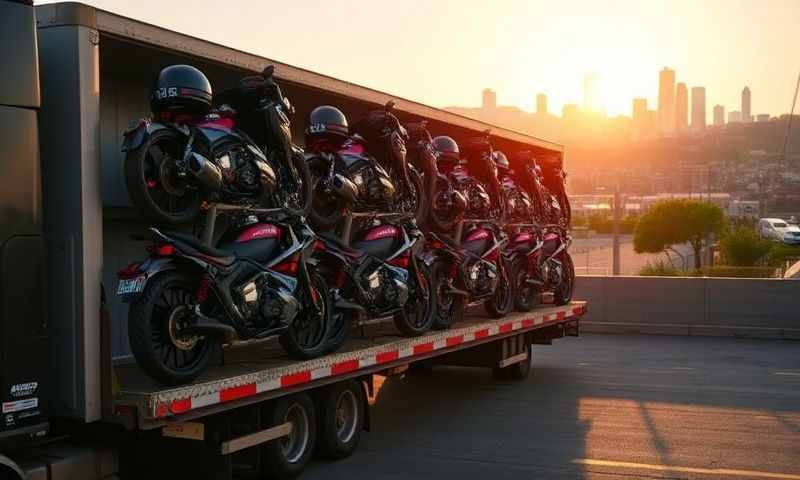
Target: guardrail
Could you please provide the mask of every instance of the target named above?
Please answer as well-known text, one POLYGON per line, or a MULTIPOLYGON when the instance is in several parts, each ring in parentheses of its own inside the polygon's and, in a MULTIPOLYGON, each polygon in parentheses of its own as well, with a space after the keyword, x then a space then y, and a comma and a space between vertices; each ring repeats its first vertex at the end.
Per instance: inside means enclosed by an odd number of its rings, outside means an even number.
POLYGON ((582 331, 593 333, 652 334, 703 336, 726 336, 760 338, 800 339, 800 282, 776 279, 664 277, 583 276, 576 280, 575 298, 587 301, 590 307, 582 322, 582 331))

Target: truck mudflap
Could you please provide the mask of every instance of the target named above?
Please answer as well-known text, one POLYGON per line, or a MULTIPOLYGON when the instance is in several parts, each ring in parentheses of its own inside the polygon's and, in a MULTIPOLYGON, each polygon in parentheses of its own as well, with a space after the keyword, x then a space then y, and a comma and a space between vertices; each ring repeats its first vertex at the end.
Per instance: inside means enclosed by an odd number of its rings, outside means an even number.
POLYGON ((129 413, 131 407, 137 408, 139 428, 156 428, 167 421, 186 419, 189 412, 248 398, 280 396, 282 391, 310 388, 315 382, 378 372, 400 364, 407 363, 528 331, 578 320, 586 311, 586 302, 574 302, 566 306, 542 308, 528 313, 519 313, 502 319, 479 321, 443 332, 436 332, 414 338, 403 338, 373 347, 335 354, 316 359, 268 368, 255 368, 251 371, 206 382, 162 390, 127 391, 123 388, 115 402, 115 410, 120 416, 129 413))

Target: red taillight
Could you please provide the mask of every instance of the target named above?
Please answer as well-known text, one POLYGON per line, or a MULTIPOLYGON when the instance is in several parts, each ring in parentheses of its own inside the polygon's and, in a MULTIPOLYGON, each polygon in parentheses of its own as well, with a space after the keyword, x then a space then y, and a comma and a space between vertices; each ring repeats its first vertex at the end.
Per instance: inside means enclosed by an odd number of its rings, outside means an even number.
POLYGON ((391 265, 402 268, 408 269, 410 258, 410 252, 408 250, 401 255, 387 262, 391 265))
POLYGON ((154 248, 152 253, 157 256, 171 256, 175 253, 175 249, 173 245, 169 244, 164 244, 166 245, 161 245, 154 248))
POLYGON ((293 276, 296 274, 298 267, 298 257, 299 256, 295 255, 271 268, 275 271, 287 275, 293 276))
POLYGON ((206 274, 201 277, 196 293, 196 297, 197 301, 201 304, 206 302, 208 295, 211 280, 210 275, 206 274))
POLYGON ((139 270, 139 263, 132 263, 117 272, 117 277, 120 279, 127 279, 134 278, 142 274, 139 270))
POLYGON ((445 246, 441 241, 435 240, 433 241, 432 241, 430 245, 432 249, 441 249, 445 247, 445 246))

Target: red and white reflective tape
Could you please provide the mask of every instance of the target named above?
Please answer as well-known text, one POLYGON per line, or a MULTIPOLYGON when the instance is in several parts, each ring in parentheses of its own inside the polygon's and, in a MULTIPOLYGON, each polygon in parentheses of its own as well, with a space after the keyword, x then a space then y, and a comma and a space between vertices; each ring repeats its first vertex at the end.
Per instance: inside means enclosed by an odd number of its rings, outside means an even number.
POLYGON ((305 362, 299 365, 300 369, 271 378, 248 381, 254 375, 248 375, 228 380, 218 389, 205 392, 201 391, 184 397, 174 398, 153 398, 150 403, 150 417, 163 418, 197 409, 253 396, 266 392, 293 387, 319 379, 339 376, 361 369, 392 362, 401 359, 419 356, 435 351, 519 330, 527 330, 547 324, 560 322, 569 317, 579 316, 585 313, 585 304, 577 304, 556 312, 503 322, 501 319, 488 327, 485 323, 455 329, 443 333, 435 339, 423 337, 417 339, 391 343, 377 349, 372 348, 364 351, 362 356, 335 361, 331 365, 315 366, 308 366, 310 362, 305 362), (402 347, 396 344, 403 342, 402 347))

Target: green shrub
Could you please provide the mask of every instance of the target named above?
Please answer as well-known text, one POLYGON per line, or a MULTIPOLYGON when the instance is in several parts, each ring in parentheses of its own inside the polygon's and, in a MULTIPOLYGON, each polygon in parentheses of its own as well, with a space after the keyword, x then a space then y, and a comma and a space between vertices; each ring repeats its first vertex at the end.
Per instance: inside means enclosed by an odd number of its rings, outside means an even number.
POLYGON ((800 259, 800 246, 796 245, 794 246, 783 244, 773 242, 771 249, 766 257, 767 263, 771 266, 780 266, 786 262, 792 260, 800 259))
POLYGON ((727 265, 733 266, 750 267, 757 265, 760 261, 768 255, 773 248, 773 244, 768 240, 761 238, 757 232, 752 228, 745 226, 739 226, 726 233, 720 241, 720 251, 723 262, 727 265))
POLYGON ((684 275, 684 272, 677 268, 667 261, 661 260, 656 260, 652 262, 648 261, 645 266, 640 269, 639 274, 641 276, 680 276, 684 275))

